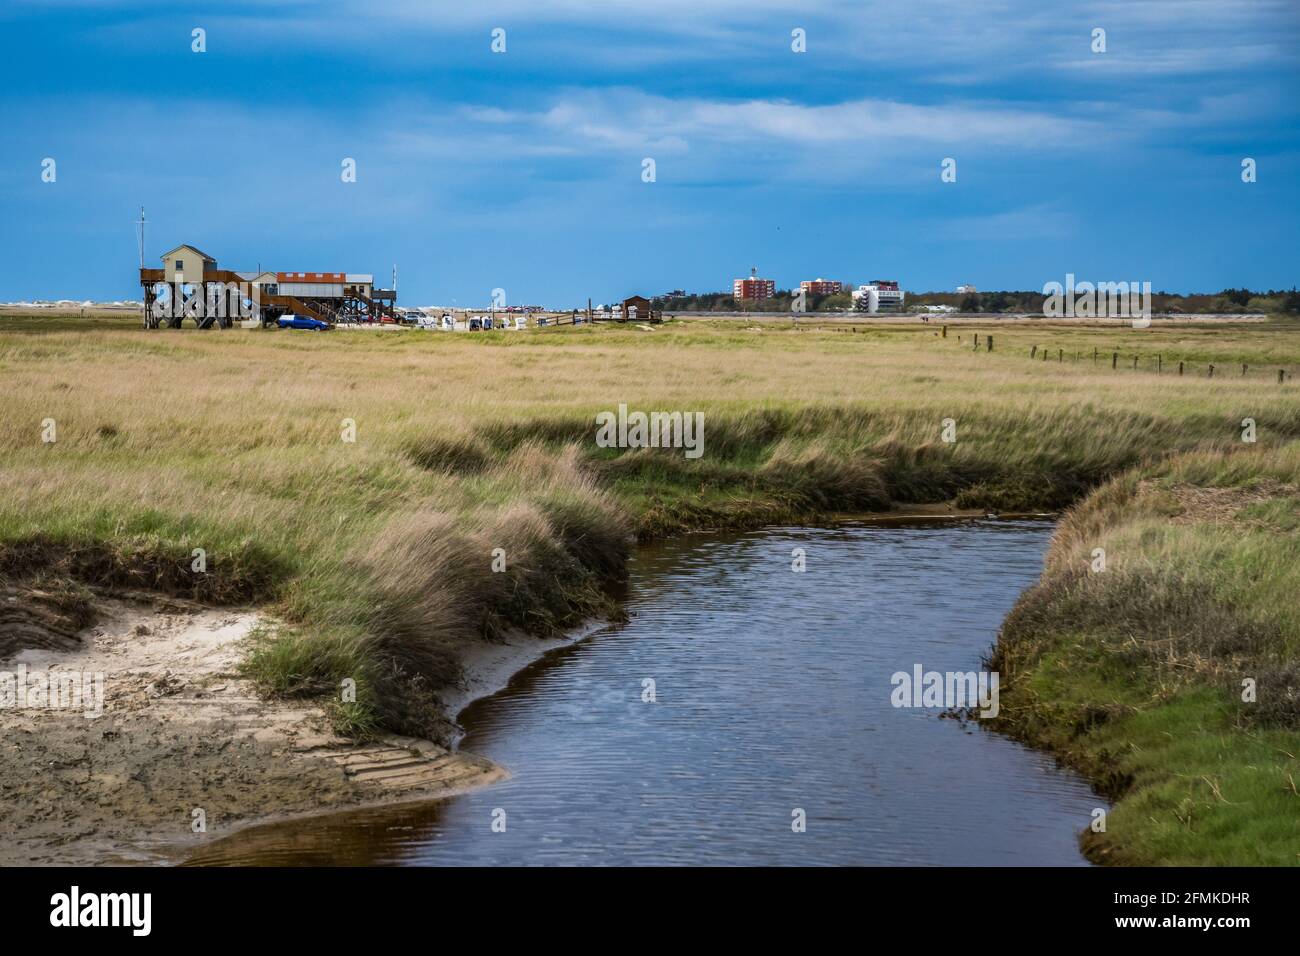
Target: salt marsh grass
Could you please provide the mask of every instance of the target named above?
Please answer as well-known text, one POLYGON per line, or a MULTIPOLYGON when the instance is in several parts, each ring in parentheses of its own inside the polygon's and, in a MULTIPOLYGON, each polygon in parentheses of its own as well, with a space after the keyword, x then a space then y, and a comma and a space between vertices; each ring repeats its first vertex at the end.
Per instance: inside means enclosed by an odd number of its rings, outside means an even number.
POLYGON ((448 729, 436 698, 457 681, 463 648, 513 627, 544 634, 617 609, 613 598, 632 540, 697 528, 741 526, 938 502, 994 511, 1072 508, 1058 534, 1045 578, 1010 618, 998 652, 1010 727, 1065 754, 1127 797, 1093 851, 1126 860, 1279 859, 1244 849, 1260 824, 1227 813, 1184 744, 1114 758, 1116 727, 1199 720, 1225 742, 1206 761, 1249 750, 1262 777, 1242 776, 1241 787, 1268 786, 1280 812, 1285 779, 1298 773, 1296 751, 1298 619, 1296 489, 1300 484, 1300 385, 1261 376, 1213 378, 1117 371, 1091 360, 1092 348, 1189 361, 1300 367, 1300 331, 1284 324, 1120 330, 1026 323, 961 328, 995 336, 996 350, 974 352, 926 324, 820 331, 732 321, 471 334, 142 331, 0 319, 0 371, 7 411, 0 423, 0 572, 12 580, 37 573, 110 588, 146 587, 217 603, 268 603, 285 626, 252 642, 247 667, 267 693, 335 695, 344 677, 357 681, 357 701, 334 706, 340 728, 362 734, 386 727, 440 736, 448 729), (598 448, 594 415, 616 406, 704 412, 705 455, 696 461, 669 450, 598 448), (1228 692, 1245 668, 1275 697, 1251 711, 1228 692), (1033 344, 1087 354, 1088 361, 1028 361, 1033 344), (1098 546, 1112 557, 1108 574, 1088 577, 1085 558, 1098 546), (1257 423, 1257 441, 1243 443, 1242 419, 1257 423), (190 571, 195 548, 206 553, 206 572, 190 571), (41 441, 44 421, 57 424, 56 442, 41 441))

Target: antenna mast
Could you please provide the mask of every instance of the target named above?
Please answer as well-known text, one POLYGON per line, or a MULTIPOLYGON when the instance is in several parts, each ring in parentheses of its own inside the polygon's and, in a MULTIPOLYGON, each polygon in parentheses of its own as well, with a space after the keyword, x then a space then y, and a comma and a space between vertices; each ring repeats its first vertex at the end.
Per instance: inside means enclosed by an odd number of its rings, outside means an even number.
MULTIPOLYGON (((152 284, 146 288, 142 283, 142 320, 144 328, 150 328, 150 310, 152 290, 152 284)), ((138 221, 139 231, 139 254, 141 274, 141 280, 144 264, 145 219, 144 206, 140 206, 140 217, 138 221)))
POLYGON ((139 250, 140 268, 143 269, 144 265, 145 224, 146 220, 143 206, 141 206, 140 213, 140 218, 138 222, 139 228, 139 250))

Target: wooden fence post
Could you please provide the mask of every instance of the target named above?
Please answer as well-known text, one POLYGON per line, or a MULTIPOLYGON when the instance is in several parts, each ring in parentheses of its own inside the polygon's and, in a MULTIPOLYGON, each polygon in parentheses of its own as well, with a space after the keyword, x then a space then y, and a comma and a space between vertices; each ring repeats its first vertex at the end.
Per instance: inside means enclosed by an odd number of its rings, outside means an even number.
POLYGON ((1178 375, 1181 376, 1184 374, 1184 362, 1180 361, 1178 368, 1178 375))
POLYGON ((986 350, 989 352, 993 351, 993 337, 990 335, 986 335, 986 350))
POLYGON ((1209 365, 1208 376, 1209 378, 1213 378, 1214 371, 1215 367, 1213 363, 1209 365))
POLYGON ((1037 349, 1037 345, 1031 346, 1031 359, 1036 358, 1037 349))
POLYGON ((1117 368, 1118 353, 1116 351, 1112 356, 1112 368, 1113 370, 1117 368))

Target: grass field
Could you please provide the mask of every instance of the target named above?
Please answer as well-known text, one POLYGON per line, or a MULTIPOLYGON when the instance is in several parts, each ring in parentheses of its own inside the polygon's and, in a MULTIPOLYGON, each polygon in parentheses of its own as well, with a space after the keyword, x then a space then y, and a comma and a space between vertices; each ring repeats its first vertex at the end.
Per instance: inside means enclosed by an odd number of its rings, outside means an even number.
POLYGON ((1105 832, 1088 836, 1089 852, 1111 862, 1300 863, 1300 664, 1300 382, 1277 383, 1277 369, 1300 370, 1300 327, 1293 323, 1095 329, 1040 321, 979 326, 886 325, 853 332, 718 320, 490 333, 137 330, 135 318, 0 317, 0 377, 8 406, 0 427, 0 572, 64 601, 84 600, 84 586, 150 587, 218 603, 266 602, 287 625, 251 647, 248 667, 269 694, 332 694, 345 676, 359 681, 358 702, 333 704, 339 727, 363 734, 379 726, 435 734, 446 728, 435 694, 457 679, 459 650, 512 625, 542 634, 596 613, 618 613, 612 597, 633 538, 940 502, 1004 511, 1069 508, 1042 580, 1015 608, 993 657, 1003 676, 1004 729, 1058 752, 1118 799, 1105 832), (704 454, 596 448, 594 415, 618 407, 705 413, 704 454), (995 338, 993 352, 969 348, 974 333, 995 338), (1240 700, 1245 678, 1255 680, 1257 700, 1240 700), (1092 571, 1094 548, 1106 550, 1106 570, 1092 571), (207 570, 191 570, 199 548, 207 570))

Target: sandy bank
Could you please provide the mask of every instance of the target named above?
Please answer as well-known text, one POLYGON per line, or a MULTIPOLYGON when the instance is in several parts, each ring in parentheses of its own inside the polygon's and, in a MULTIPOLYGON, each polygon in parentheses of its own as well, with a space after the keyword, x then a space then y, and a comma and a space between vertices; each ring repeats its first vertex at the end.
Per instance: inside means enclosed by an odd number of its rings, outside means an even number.
MULTIPOLYGON (((254 823, 378 804, 440 797, 502 780, 508 772, 487 760, 421 740, 391 736, 359 744, 334 735, 323 708, 314 701, 266 701, 235 673, 243 641, 262 618, 253 610, 214 610, 171 600, 147 601, 106 600, 95 625, 80 632, 79 641, 21 651, 0 663, 4 672, 103 674, 102 714, 86 717, 97 708, 83 700, 77 710, 17 706, 0 708, 3 757, 0 761, 0 798, 8 809, 0 828, 0 865, 54 865, 176 861, 200 843, 254 823), (196 833, 196 811, 201 811, 206 829, 196 833)), ((500 689, 516 671, 551 650, 591 633, 593 626, 561 639, 539 640, 522 636, 474 648, 466 662, 467 682, 443 702, 454 715, 470 701, 500 689)))

